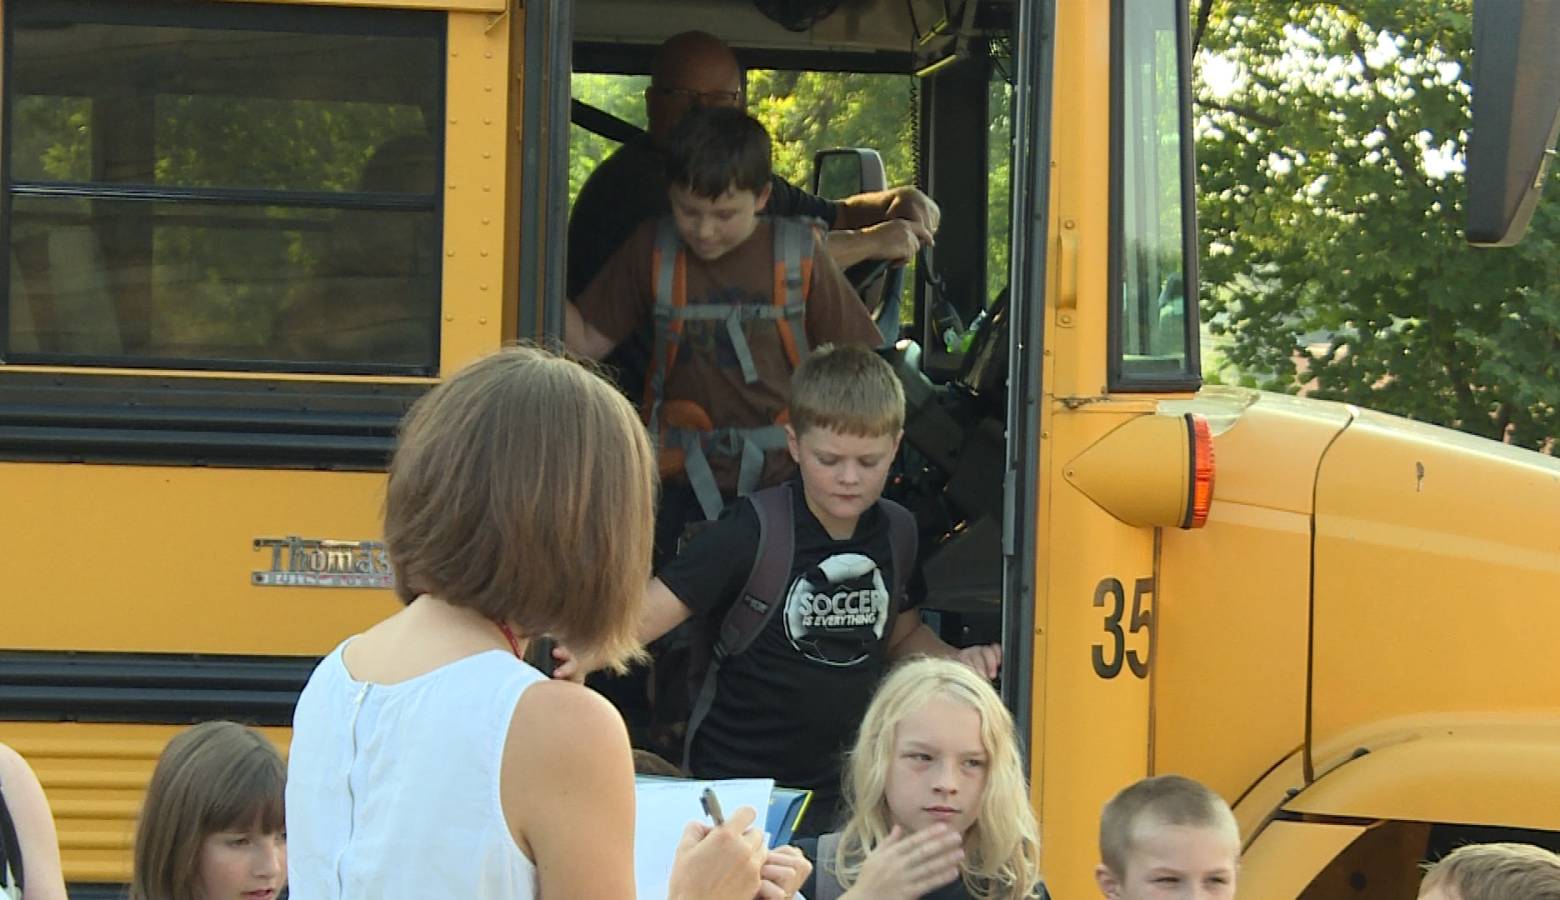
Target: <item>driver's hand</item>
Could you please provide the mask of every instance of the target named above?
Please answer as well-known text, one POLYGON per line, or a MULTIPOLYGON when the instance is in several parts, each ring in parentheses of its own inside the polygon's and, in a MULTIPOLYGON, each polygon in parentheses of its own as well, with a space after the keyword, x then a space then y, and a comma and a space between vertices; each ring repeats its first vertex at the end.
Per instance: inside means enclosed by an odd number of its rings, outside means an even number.
POLYGON ((906 263, 913 259, 921 247, 932 243, 932 233, 918 222, 908 219, 891 219, 865 228, 861 232, 871 240, 871 251, 866 258, 906 263))
POLYGON ((940 208, 936 202, 915 186, 902 186, 892 189, 892 198, 886 210, 886 218, 912 221, 920 225, 928 235, 926 242, 930 243, 930 235, 937 231, 940 223, 940 208))

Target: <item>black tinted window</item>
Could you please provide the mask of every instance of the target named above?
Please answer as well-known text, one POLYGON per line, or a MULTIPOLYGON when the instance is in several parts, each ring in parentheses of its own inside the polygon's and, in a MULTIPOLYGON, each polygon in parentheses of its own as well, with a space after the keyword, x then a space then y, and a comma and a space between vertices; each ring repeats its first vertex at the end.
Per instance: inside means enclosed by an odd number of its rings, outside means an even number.
POLYGON ((28 0, 6 4, 10 49, 5 83, 7 115, 5 361, 432 373, 437 365, 444 21, 441 14, 232 4, 109 3, 28 0))

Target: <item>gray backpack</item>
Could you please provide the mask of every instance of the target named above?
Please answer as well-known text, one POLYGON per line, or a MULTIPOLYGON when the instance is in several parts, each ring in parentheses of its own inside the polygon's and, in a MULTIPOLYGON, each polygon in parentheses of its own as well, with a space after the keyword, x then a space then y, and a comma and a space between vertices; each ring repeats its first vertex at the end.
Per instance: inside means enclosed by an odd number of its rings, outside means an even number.
POLYGON ((820 836, 818 840, 814 872, 814 893, 808 900, 837 900, 845 892, 835 872, 835 856, 839 843, 840 836, 838 832, 832 832, 820 836))

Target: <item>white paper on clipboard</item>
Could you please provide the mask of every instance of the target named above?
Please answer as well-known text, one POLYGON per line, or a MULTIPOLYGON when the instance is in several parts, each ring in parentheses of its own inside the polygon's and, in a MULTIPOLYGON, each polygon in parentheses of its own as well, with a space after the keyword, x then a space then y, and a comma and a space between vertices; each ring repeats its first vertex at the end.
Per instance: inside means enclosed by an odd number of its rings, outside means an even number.
POLYGON ((715 791, 723 811, 728 816, 743 806, 751 806, 758 814, 754 827, 763 828, 774 779, 687 780, 683 779, 638 779, 636 783, 636 815, 634 844, 636 889, 639 900, 665 900, 675 852, 687 822, 698 819, 710 825, 702 809, 699 796, 707 785, 715 791))

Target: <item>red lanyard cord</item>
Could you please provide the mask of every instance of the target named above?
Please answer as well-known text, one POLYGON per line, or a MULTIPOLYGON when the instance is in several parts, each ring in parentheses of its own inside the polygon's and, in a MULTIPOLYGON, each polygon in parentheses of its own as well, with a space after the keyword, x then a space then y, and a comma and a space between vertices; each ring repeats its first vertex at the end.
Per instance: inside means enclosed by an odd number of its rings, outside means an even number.
POLYGON ((495 624, 506 639, 514 655, 518 659, 523 659, 519 644, 518 638, 506 622, 499 621, 495 621, 495 624))

